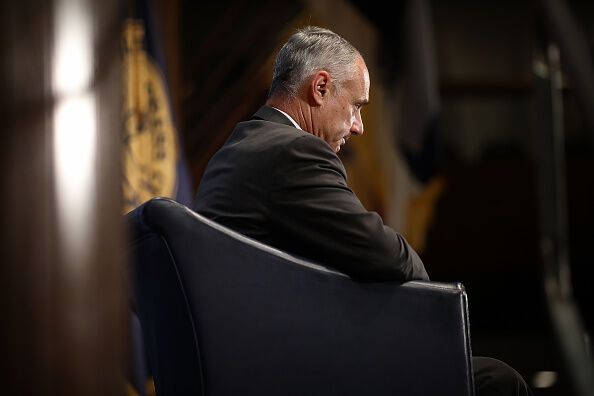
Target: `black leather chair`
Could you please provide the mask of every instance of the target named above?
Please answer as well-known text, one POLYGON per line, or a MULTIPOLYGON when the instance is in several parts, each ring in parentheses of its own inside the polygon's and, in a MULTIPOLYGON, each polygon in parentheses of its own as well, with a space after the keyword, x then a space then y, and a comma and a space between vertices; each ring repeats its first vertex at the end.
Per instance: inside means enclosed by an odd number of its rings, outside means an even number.
POLYGON ((359 283, 329 268, 298 258, 245 237, 199 215, 182 205, 166 198, 155 198, 126 215, 132 238, 130 243, 132 299, 139 316, 149 354, 157 395, 474 395, 466 294, 462 285, 430 282, 393 282, 359 283))

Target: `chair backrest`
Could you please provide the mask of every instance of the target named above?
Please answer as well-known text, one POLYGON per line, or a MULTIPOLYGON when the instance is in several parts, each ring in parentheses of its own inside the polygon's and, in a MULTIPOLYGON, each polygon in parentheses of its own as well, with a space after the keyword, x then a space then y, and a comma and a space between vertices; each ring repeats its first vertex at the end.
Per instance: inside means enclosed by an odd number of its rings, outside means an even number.
POLYGON ((140 319, 148 349, 158 395, 231 395, 248 394, 271 395, 382 395, 392 394, 415 395, 473 395, 466 294, 461 284, 442 284, 431 282, 411 282, 400 284, 393 282, 359 283, 340 273, 269 247, 227 229, 168 199, 159 198, 149 201, 126 216, 132 235, 130 243, 132 298, 140 319))

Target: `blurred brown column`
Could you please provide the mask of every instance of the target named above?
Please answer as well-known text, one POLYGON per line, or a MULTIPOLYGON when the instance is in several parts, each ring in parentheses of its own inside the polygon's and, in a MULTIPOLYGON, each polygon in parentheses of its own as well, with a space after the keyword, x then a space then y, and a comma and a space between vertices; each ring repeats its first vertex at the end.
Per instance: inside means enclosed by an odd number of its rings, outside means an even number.
POLYGON ((0 6, 0 113, 3 124, 0 147, 0 216, 1 220, 0 263, 0 393, 8 395, 115 395, 124 393, 124 370, 123 338, 127 306, 124 294, 119 182, 120 178, 119 157, 120 75, 119 69, 120 5, 116 0, 96 2, 90 0, 1 1, 0 6))

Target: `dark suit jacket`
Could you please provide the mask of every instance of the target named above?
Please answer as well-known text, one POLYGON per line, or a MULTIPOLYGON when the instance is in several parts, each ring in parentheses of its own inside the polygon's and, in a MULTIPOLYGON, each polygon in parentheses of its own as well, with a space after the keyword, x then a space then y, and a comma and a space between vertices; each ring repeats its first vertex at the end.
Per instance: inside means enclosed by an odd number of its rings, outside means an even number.
POLYGON ((211 159, 199 186, 194 207, 197 212, 245 235, 280 249, 329 265, 359 280, 395 279, 399 280, 428 279, 427 274, 419 257, 401 235, 385 225, 377 213, 367 211, 347 184, 346 172, 341 161, 325 141, 295 127, 283 114, 268 106, 262 106, 251 120, 239 123, 225 144, 211 159))

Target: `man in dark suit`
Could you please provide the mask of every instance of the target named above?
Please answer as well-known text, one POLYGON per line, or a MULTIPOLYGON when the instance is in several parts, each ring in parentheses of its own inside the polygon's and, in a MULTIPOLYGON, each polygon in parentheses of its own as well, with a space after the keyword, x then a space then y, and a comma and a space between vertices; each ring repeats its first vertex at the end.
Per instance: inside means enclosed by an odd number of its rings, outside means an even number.
MULTIPOLYGON (((360 110, 369 100, 369 74, 362 56, 350 43, 331 31, 315 27, 306 27, 293 35, 277 55, 272 84, 268 100, 249 121, 239 123, 223 147, 211 159, 198 189, 194 210, 234 230, 270 245, 331 266, 358 280, 429 280, 422 261, 401 235, 384 225, 378 214, 367 211, 347 184, 345 169, 336 154, 352 135, 362 135, 363 127, 360 110)), ((497 394, 524 395, 530 392, 523 380, 513 369, 494 359, 473 358, 477 395, 490 394, 488 390, 498 390, 497 394)))

